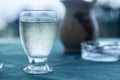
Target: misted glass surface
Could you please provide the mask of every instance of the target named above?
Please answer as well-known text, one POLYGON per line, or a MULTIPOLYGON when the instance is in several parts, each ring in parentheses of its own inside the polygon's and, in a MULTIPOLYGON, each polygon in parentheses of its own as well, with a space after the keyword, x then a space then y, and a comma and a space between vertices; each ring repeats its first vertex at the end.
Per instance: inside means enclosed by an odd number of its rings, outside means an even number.
POLYGON ((55 39, 56 33, 56 13, 53 11, 23 11, 22 13, 21 11, 20 18, 20 23, 19 21, 20 27, 20 36, 24 50, 28 58, 30 64, 25 68, 24 69, 25 72, 33 74, 40 74, 52 72, 52 68, 47 65, 47 57, 48 57, 50 53, 55 39))

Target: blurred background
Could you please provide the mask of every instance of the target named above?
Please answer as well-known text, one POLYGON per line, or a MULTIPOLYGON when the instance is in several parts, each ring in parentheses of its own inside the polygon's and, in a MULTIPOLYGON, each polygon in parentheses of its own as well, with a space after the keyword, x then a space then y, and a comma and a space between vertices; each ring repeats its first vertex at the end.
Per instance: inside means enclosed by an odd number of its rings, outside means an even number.
POLYGON ((96 0, 95 7, 94 5, 92 12, 91 10, 92 14, 95 16, 97 23, 98 21, 99 33, 99 37, 106 38, 120 38, 120 0, 114 0, 116 1, 112 0, 96 0))
MULTIPOLYGON (((22 10, 31 10, 29 9, 39 10, 43 9, 54 10, 57 12, 58 24, 59 27, 61 21, 63 20, 65 12, 65 9, 62 3, 60 1, 62 0, 0 0, 0 38, 14 38, 19 37, 19 12, 22 10)), ((94 14, 97 18, 99 21, 100 26, 102 26, 101 29, 100 34, 101 32, 100 36, 104 36, 108 35, 111 31, 116 33, 116 34, 120 33, 120 26, 119 28, 120 22, 120 8, 119 10, 120 4, 120 0, 95 0, 96 2, 94 7, 95 7, 92 12, 92 14, 94 14), (110 29, 111 24, 109 23, 114 23, 110 29), (106 26, 108 27, 105 27, 106 26)), ((88 1, 90 0, 86 0, 84 1, 88 1)), ((119 37, 120 35, 120 34, 118 35, 119 37)))
POLYGON ((60 4, 60 0, 0 0, 0 38, 15 38, 19 37, 19 15, 20 11, 25 10, 43 10, 41 9, 48 10, 55 10, 57 13, 57 17, 58 25, 59 25, 64 16, 65 10, 64 6, 63 6, 61 2, 60 4))

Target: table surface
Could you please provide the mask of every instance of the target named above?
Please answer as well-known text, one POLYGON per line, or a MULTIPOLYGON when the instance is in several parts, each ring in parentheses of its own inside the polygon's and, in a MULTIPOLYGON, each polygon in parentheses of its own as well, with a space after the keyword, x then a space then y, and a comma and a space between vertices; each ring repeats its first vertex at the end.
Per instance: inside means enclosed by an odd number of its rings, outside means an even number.
POLYGON ((53 67, 54 69, 55 70, 51 73, 42 75, 33 75, 24 73, 22 69, 26 66, 27 66, 28 62, 27 58, 25 54, 21 45, 21 43, 19 39, 18 40, 11 42, 5 43, 0 43, 0 59, 4 64, 4 66, 2 70, 0 70, 0 80, 120 80, 120 61, 107 63, 97 62, 86 61, 82 59, 81 60, 80 54, 69 54, 64 52, 64 48, 59 39, 56 39, 54 46, 48 59, 48 61, 49 65, 53 67))

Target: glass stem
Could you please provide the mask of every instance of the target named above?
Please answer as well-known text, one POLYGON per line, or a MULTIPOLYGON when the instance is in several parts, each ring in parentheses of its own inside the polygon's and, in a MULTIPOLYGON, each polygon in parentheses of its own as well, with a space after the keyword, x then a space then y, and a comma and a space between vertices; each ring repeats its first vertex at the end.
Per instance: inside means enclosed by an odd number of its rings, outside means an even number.
POLYGON ((28 57, 30 65, 33 66, 37 66, 35 67, 39 66, 37 67, 41 66, 45 66, 47 63, 47 58, 45 57, 38 58, 34 58, 28 57))

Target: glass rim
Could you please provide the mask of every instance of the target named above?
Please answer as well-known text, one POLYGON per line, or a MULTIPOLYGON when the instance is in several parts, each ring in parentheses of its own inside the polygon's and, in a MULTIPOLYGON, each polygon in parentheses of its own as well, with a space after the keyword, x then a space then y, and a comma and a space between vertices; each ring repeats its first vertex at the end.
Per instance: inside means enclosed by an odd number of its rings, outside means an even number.
POLYGON ((24 12, 35 11, 36 12, 41 11, 45 11, 56 12, 55 10, 22 10, 19 12, 24 12))
MULTIPOLYGON (((41 18, 42 21, 44 19, 45 22, 46 20, 56 21, 57 20, 57 14, 56 11, 53 10, 22 10, 22 11, 20 11, 20 13, 19 13, 19 21, 37 22, 36 21, 39 22, 39 21, 36 20, 40 20, 40 18, 41 18), (44 17, 44 18, 41 16, 41 17, 36 17, 36 15, 38 15, 43 13, 44 14, 44 13, 47 13, 52 16, 51 17, 48 16, 48 17, 44 17), (32 13, 32 15, 28 17, 27 17, 27 15, 24 14, 29 14, 29 13, 31 14, 32 13)), ((40 22, 41 22, 41 21, 40 22)))
POLYGON ((54 10, 21 10, 19 13, 19 18, 21 14, 27 12, 54 12, 56 15, 57 17, 57 12, 54 10))

